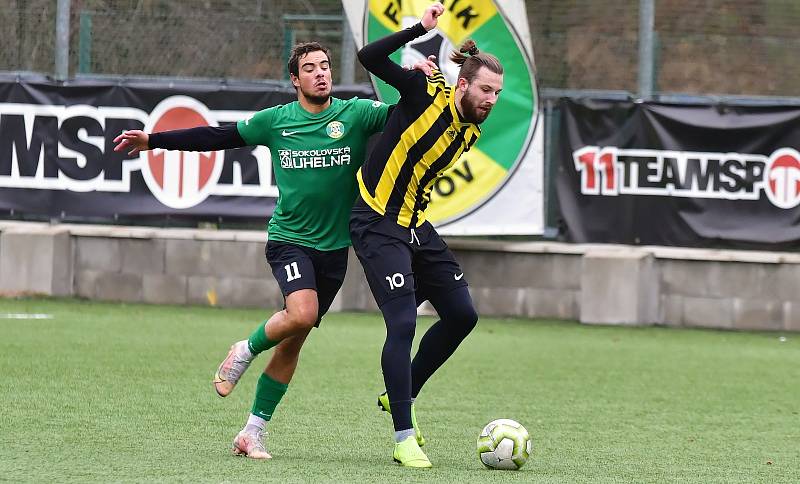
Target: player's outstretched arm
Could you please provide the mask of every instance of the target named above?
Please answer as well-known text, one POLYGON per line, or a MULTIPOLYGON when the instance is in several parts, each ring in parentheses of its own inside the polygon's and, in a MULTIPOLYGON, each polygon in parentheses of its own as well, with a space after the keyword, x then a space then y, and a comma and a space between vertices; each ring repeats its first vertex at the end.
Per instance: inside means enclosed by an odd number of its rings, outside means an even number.
POLYGON ((113 150, 117 152, 126 150, 130 156, 141 151, 145 151, 149 149, 149 135, 141 130, 129 130, 125 131, 114 139, 114 143, 117 143, 113 150))
POLYGON ((235 124, 218 127, 209 126, 175 130, 149 134, 139 130, 129 130, 122 133, 113 140, 116 144, 114 151, 120 151, 127 150, 130 155, 151 149, 160 148, 170 150, 195 151, 214 151, 242 147, 247 145, 241 136, 235 124))
POLYGON ((429 30, 435 28, 437 24, 437 18, 445 11, 442 3, 435 3, 426 10, 420 23, 408 28, 390 35, 364 46, 358 53, 359 60, 366 69, 394 87, 402 94, 409 90, 409 81, 414 75, 413 71, 406 71, 401 67, 393 62, 388 56, 410 41, 425 34, 429 30))

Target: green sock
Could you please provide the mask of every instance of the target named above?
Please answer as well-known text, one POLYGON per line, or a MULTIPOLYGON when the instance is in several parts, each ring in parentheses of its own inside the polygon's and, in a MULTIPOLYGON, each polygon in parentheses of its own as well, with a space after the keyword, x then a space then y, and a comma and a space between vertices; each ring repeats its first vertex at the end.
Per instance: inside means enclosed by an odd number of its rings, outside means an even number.
POLYGON ((266 374, 262 373, 257 384, 256 394, 251 413, 268 421, 270 420, 279 402, 287 390, 288 384, 277 382, 266 374))
POLYGON ((250 352, 254 356, 277 345, 278 341, 272 341, 266 337, 265 327, 266 321, 258 326, 248 339, 248 344, 250 352))

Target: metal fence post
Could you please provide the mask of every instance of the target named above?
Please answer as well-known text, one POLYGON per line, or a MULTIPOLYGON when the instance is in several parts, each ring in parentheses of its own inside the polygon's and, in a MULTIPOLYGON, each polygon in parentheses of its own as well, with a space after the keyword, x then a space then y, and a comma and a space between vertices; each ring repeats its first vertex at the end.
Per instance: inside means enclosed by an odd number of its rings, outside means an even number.
POLYGON ((340 72, 341 72, 340 84, 353 84, 355 80, 355 59, 354 52, 355 44, 348 20, 346 16, 344 16, 342 21, 341 64, 340 72))
POLYGON ((560 118, 558 108, 558 99, 548 98, 543 101, 543 119, 539 122, 544 122, 544 154, 543 158, 544 168, 543 172, 544 178, 543 188, 544 192, 543 202, 544 206, 544 231, 543 236, 548 239, 556 239, 559 234, 559 204, 557 196, 557 188, 556 179, 561 168, 557 160, 560 154, 556 153, 558 138, 558 131, 560 127, 560 118))
POLYGON ((71 0, 58 0, 56 16, 56 34, 55 57, 55 78, 62 81, 67 79, 69 72, 69 34, 70 6, 71 0))
POLYGON ((294 31, 291 26, 287 24, 286 20, 284 20, 284 46, 283 44, 284 52, 283 58, 284 60, 283 66, 284 74, 284 80, 289 80, 291 79, 288 66, 288 60, 291 54, 291 51, 295 43, 295 38, 294 31))
POLYGON ((81 74, 87 74, 91 72, 91 58, 92 36, 92 13, 87 11, 81 11, 79 17, 79 37, 78 60, 78 72, 81 74))
POLYGON ((639 27, 638 92, 639 98, 648 98, 653 94, 654 78, 654 32, 655 0, 640 0, 639 4, 640 12, 639 18, 640 20, 639 27))

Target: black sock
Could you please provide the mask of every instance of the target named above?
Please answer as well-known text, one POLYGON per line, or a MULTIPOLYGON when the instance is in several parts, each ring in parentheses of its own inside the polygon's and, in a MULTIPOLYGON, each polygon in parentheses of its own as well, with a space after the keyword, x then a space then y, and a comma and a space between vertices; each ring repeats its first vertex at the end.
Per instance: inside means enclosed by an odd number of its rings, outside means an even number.
POLYGON ((383 304, 380 308, 383 314, 387 330, 387 334, 382 354, 381 361, 384 379, 390 403, 393 421, 395 430, 403 430, 412 428, 411 419, 411 371, 410 354, 416 326, 416 302, 413 294, 408 294, 391 300, 383 304))
POLYGON ((431 299, 431 303, 441 318, 426 332, 421 341, 416 355, 412 363, 412 381, 411 396, 416 398, 424 384, 433 374, 454 352, 459 345, 475 326, 478 318, 467 287, 465 286, 431 299))

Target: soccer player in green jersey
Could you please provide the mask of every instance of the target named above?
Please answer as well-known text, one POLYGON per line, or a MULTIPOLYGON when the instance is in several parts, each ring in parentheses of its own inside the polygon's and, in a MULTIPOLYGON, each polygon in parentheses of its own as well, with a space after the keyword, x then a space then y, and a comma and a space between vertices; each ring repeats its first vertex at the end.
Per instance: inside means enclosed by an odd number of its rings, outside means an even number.
MULTIPOLYGON (((383 130, 390 107, 381 102, 356 98, 343 100, 331 96, 331 71, 328 51, 317 42, 295 45, 288 62, 291 80, 297 92, 298 101, 265 109, 234 125, 219 127, 202 127, 148 134, 138 130, 127 131, 117 137, 115 151, 126 150, 130 153, 157 148, 177 150, 208 151, 264 144, 271 149, 273 169, 279 195, 268 229, 269 237, 266 247, 266 258, 285 298, 285 308, 257 326, 248 339, 234 343, 218 368, 213 381, 217 393, 223 397, 230 394, 256 355, 275 346, 274 352, 258 382, 252 411, 245 426, 233 441, 233 453, 256 459, 272 458, 264 446, 265 429, 295 372, 300 350, 311 329, 319 325, 344 280, 349 242, 348 219, 357 192, 356 171, 363 165, 368 136, 383 130)), ((415 64, 414 68, 430 74, 431 61, 415 64)))

